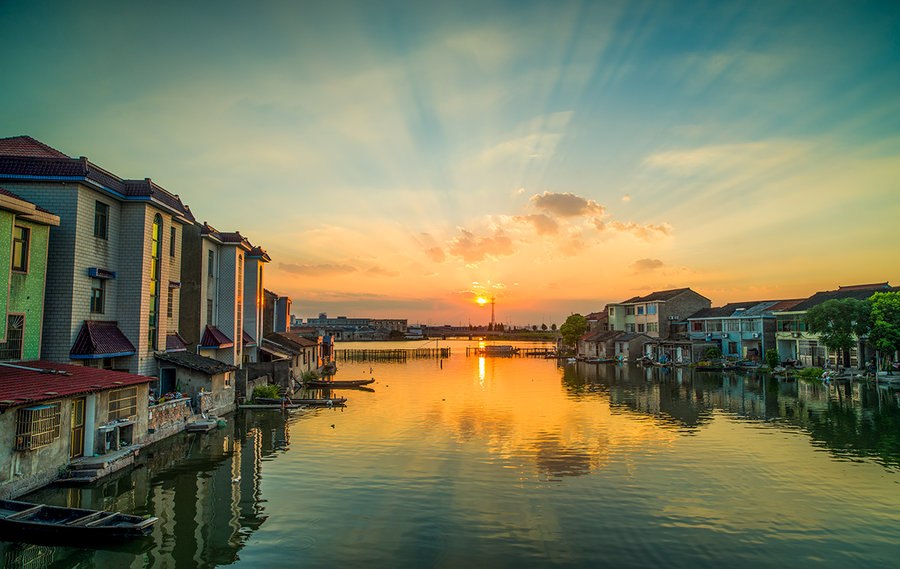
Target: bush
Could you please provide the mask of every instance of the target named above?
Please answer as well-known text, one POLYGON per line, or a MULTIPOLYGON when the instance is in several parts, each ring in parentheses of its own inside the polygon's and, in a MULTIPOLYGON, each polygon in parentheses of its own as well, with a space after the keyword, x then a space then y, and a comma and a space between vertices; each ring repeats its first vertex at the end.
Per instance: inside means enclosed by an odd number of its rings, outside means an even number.
POLYGON ((319 376, 316 372, 312 371, 307 371, 302 374, 301 378, 303 381, 314 380, 319 378, 319 376))
POLYGON ((820 379, 824 371, 822 368, 814 367, 804 368, 798 372, 798 376, 803 379, 820 379))
POLYGON ((780 365, 780 358, 777 350, 773 348, 766 351, 765 355, 765 359, 768 366, 773 369, 780 365))
POLYGON ((704 353, 704 359, 709 360, 714 360, 721 359, 723 354, 721 350, 716 347, 707 347, 704 353))
POLYGON ((254 400, 258 398, 279 398, 279 390, 278 386, 273 384, 268 385, 255 387, 252 394, 252 397, 254 400))

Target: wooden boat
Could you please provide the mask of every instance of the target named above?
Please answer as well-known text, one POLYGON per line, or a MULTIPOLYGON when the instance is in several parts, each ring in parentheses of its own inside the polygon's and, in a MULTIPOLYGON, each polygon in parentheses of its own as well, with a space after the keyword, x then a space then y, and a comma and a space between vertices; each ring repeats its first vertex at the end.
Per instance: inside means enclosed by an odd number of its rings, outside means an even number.
POLYGON ((0 535, 21 538, 43 538, 66 543, 76 542, 80 544, 94 540, 140 536, 148 534, 159 518, 153 517, 145 517, 120 513, 37 504, 10 500, 0 500, 0 535))
POLYGON ((375 382, 374 378, 366 380, 335 380, 331 381, 323 380, 308 380, 304 383, 306 387, 323 388, 346 388, 357 387, 367 385, 375 382))
MULTIPOLYGON (((344 405, 348 399, 344 398, 289 398, 290 404, 295 405, 324 406, 337 406, 344 405)), ((268 398, 260 398, 256 398, 256 402, 262 404, 276 404, 280 405, 282 399, 268 398)))

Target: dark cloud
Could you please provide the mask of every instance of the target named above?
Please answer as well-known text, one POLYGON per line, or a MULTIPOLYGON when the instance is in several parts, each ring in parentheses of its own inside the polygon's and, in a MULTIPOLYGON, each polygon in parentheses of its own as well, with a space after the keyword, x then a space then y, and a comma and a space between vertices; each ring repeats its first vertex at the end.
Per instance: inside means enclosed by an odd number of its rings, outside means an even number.
POLYGON ((470 264, 480 262, 488 258, 495 258, 512 255, 514 251, 512 241, 502 230, 496 230, 493 236, 480 237, 464 229, 459 228, 461 235, 453 239, 448 246, 448 250, 451 255, 458 257, 470 264))
POLYGON ((635 261, 630 266, 634 272, 643 272, 655 270, 663 267, 664 263, 658 259, 643 258, 635 261))
POLYGON ((310 276, 329 276, 352 273, 358 270, 354 267, 349 265, 337 264, 322 264, 316 265, 283 263, 279 263, 279 269, 294 274, 310 276))
POLYGON ((527 223, 533 225, 538 235, 554 234, 558 234, 559 225, 554 219, 544 214, 533 214, 531 215, 514 217, 515 221, 527 223))
POLYGON ((536 194, 529 199, 536 207, 561 217, 574 217, 590 215, 597 215, 601 216, 605 215, 606 208, 592 200, 589 200, 571 193, 554 193, 545 191, 543 194, 536 194))

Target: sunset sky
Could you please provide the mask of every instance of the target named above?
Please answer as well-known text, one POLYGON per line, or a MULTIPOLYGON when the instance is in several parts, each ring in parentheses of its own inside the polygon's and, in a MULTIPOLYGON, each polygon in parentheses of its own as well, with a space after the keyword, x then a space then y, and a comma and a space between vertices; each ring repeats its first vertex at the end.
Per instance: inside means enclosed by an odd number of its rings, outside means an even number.
POLYGON ((271 254, 265 287, 293 298, 294 315, 397 317, 434 324, 488 323, 491 307, 476 304, 477 295, 496 296, 497 320, 514 324, 562 323, 569 313, 601 310, 605 304, 662 289, 689 286, 719 305, 732 301, 804 297, 841 285, 900 280, 900 2, 444 2, 27 2, 4 0, 0 3, 1 137, 25 134, 128 178, 151 178, 189 204, 197 218, 225 231, 237 230, 271 254))

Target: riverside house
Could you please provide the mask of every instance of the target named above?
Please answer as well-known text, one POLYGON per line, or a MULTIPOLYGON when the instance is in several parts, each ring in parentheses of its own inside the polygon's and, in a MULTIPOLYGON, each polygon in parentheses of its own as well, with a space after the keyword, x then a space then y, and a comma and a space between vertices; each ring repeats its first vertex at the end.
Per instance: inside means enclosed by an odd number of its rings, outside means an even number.
POLYGON ((859 300, 867 299, 877 292, 900 292, 900 287, 891 287, 887 281, 882 283, 841 286, 835 290, 818 292, 789 308, 776 313, 776 339, 779 356, 782 361, 797 361, 804 366, 823 366, 829 363, 843 367, 864 368, 866 363, 875 358, 875 349, 858 339, 856 345, 844 354, 829 353, 819 336, 808 331, 805 320, 805 314, 811 308, 832 299, 844 299, 853 298, 859 300))
POLYGON ((702 309, 688 318, 688 334, 696 350, 708 347, 714 347, 720 349, 724 357, 734 359, 747 359, 760 362, 767 350, 775 348, 776 312, 788 309, 799 303, 801 299, 788 300, 756 301, 730 303, 721 307, 702 309))
POLYGON ((0 497, 20 494, 50 482, 74 459, 140 444, 148 435, 148 385, 154 378, 82 366, 43 361, 24 361, 14 363, 0 363, 0 497))
POLYGON ((648 295, 634 297, 619 303, 607 305, 607 309, 609 330, 623 330, 627 333, 640 333, 652 338, 668 338, 670 334, 670 324, 684 319, 698 311, 711 306, 711 301, 688 288, 652 292, 648 295))
POLYGON ((47 274, 41 354, 43 360, 64 362, 147 375, 155 374, 158 368, 152 354, 167 349, 167 336, 178 330, 178 308, 181 273, 181 228, 193 222, 193 216, 177 195, 172 194, 148 179, 126 180, 83 158, 72 158, 32 138, 21 136, 0 139, 0 184, 10 192, 59 216, 59 226, 51 226, 47 260, 47 274))

